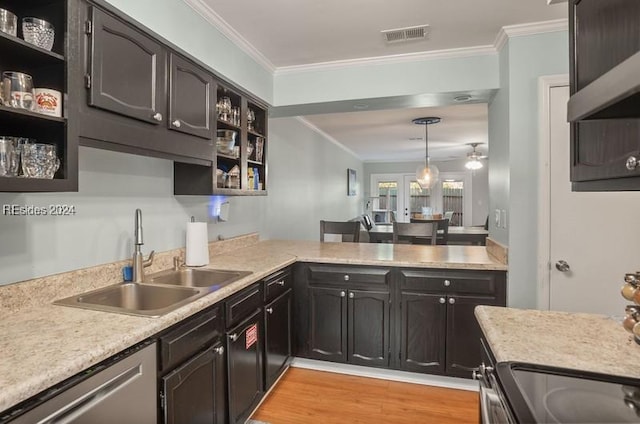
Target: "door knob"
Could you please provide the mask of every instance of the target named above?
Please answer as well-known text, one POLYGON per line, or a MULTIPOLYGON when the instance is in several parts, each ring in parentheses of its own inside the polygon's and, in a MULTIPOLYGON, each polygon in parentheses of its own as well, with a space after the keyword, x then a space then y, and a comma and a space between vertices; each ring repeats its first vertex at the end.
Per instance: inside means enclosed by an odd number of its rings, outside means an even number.
POLYGON ((340 293, 340 297, 344 297, 346 296, 346 292, 345 291, 341 291, 340 293))
POLYGON ((449 298, 449 303, 451 304, 455 304, 456 301, 455 298, 449 298))
POLYGON ((562 272, 566 272, 570 271, 570 267, 568 263, 567 262, 563 260, 559 260, 555 265, 556 269, 562 272))
POLYGON ((266 308, 266 312, 270 314, 274 313, 273 312, 273 308, 269 307, 270 308, 266 308))
POLYGON ((161 113, 156 113, 153 115, 153 119, 160 122, 161 120, 162 122, 163 117, 161 113))
POLYGON ((174 127, 179 128, 180 128, 181 124, 180 120, 174 120, 172 123, 174 127))
POLYGON ((220 346, 216 348, 215 347, 214 352, 220 355, 224 354, 224 347, 220 346))
POLYGON ((349 298, 353 299, 354 297, 354 293, 352 292, 349 293, 349 298))
POLYGON ((442 297, 439 299, 439 303, 442 304, 444 304, 446 301, 446 299, 442 297))

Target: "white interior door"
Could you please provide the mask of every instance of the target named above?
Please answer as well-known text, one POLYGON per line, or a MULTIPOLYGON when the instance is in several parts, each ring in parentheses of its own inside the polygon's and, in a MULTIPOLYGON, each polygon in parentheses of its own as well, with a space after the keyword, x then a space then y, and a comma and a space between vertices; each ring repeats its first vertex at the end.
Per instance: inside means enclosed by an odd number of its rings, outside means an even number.
POLYGON ((569 177, 570 154, 569 125, 566 120, 569 91, 567 86, 549 87, 549 187, 550 199, 549 222, 549 309, 577 312, 599 313, 618 316, 624 315, 624 306, 627 302, 620 295, 624 274, 640 269, 640 245, 637 241, 638 210, 640 210, 640 192, 572 192, 569 177), (562 267, 562 260, 569 267, 562 267))
POLYGON ((403 187, 404 182, 402 174, 372 174, 370 184, 371 190, 371 215, 374 223, 388 223, 391 221, 390 216, 390 212, 395 212, 396 219, 402 222, 402 211, 404 210, 403 187))

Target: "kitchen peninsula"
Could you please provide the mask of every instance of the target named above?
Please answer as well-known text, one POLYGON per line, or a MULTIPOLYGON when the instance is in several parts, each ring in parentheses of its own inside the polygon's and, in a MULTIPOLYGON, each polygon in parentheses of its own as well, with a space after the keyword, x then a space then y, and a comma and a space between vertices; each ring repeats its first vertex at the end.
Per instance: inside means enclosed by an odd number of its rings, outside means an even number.
MULTIPOLYGON (((252 271, 250 275, 163 316, 151 318, 93 311, 52 305, 53 300, 81 293, 121 281, 121 269, 127 261, 46 277, 1 287, 0 297, 2 304, 0 330, 4 356, 0 366, 0 385, 3 389, 0 399, 0 411, 4 411, 25 400, 128 348, 148 339, 177 323, 219 302, 275 272, 298 262, 400 268, 449 270, 457 272, 497 272, 504 276, 507 266, 488 254, 484 246, 423 246, 375 244, 329 243, 305 241, 259 241, 257 235, 253 234, 210 244, 211 260, 208 268, 252 271)), ((183 253, 183 249, 157 254, 149 273, 171 268, 172 257, 183 253)))

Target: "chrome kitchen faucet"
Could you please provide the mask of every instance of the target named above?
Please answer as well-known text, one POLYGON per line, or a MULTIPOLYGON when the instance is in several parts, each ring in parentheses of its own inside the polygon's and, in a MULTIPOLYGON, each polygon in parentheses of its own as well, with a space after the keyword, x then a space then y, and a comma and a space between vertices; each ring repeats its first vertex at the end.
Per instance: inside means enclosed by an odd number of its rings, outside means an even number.
POLYGON ((144 280, 144 268, 149 266, 153 263, 154 251, 151 251, 149 258, 145 260, 141 251, 141 247, 144 243, 143 240, 142 219, 141 210, 136 208, 135 215, 135 244, 132 262, 133 282, 140 283, 144 280))

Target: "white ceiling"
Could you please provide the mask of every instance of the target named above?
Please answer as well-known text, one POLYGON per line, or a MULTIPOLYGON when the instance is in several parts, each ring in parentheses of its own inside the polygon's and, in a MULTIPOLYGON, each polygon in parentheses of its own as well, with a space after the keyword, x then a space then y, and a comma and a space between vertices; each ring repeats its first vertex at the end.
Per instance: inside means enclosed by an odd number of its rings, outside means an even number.
MULTIPOLYGON (((446 50, 493 46, 502 27, 567 18, 567 3, 547 4, 547 0, 270 0, 184 0, 210 20, 233 40, 259 58, 262 63, 275 70, 300 67, 320 63, 446 50), (423 24, 430 25, 428 39, 391 44, 385 42, 379 31, 423 24)), ((335 109, 341 113, 319 114, 315 111, 300 111, 306 120, 366 161, 421 160, 424 156, 424 141, 409 141, 409 137, 424 137, 424 127, 412 124, 411 119, 423 116, 440 116, 443 122, 429 127, 430 156, 436 160, 448 160, 454 157, 464 157, 472 149, 465 144, 473 142, 487 143, 487 104, 465 104, 441 107, 448 102, 436 107, 343 112, 344 107, 335 109)), ((483 144, 477 149, 486 153, 487 144, 483 144)), ((485 102, 493 93, 483 93, 485 102)), ((289 111, 281 115, 299 114, 289 111)))

